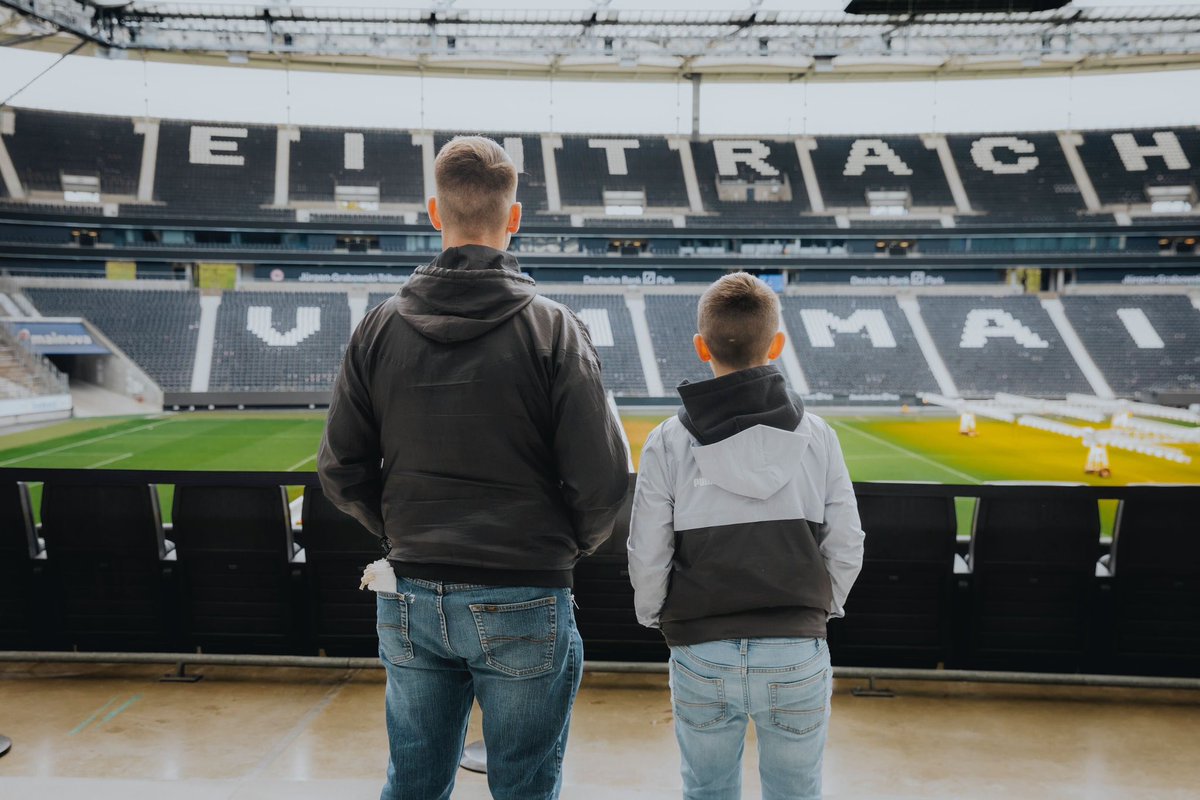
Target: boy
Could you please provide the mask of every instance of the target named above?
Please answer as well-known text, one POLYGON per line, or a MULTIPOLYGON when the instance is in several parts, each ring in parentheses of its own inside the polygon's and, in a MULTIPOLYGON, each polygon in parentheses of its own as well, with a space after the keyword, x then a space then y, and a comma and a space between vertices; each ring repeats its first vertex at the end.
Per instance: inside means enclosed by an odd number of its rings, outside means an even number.
POLYGON ((684 407, 650 434, 642 452, 628 547, 636 611, 641 624, 661 629, 671 649, 670 680, 685 800, 734 800, 740 797, 742 756, 747 719, 754 719, 758 742, 763 800, 807 800, 821 797, 821 765, 829 712, 831 669, 825 638, 827 618, 842 616, 845 599, 861 567, 864 539, 850 478, 835 434, 823 420, 807 412, 772 361, 784 350, 777 297, 762 281, 741 272, 717 280, 701 297, 694 343, 698 356, 712 368, 714 379, 678 386, 684 407))

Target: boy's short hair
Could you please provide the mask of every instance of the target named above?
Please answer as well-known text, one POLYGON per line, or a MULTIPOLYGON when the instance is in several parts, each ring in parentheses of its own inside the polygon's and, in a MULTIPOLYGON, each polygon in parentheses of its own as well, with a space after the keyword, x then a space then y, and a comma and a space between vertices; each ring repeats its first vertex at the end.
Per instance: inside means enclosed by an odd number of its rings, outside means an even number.
POLYGON ((722 365, 735 369, 744 369, 761 362, 766 358, 773 338, 779 330, 779 302, 774 292, 764 282, 744 271, 726 275, 714 282, 701 296, 698 307, 698 329, 714 359, 722 365))
POLYGON ((434 173, 439 213, 444 222, 465 233, 487 233, 505 227, 510 207, 514 203, 518 179, 516 168, 506 151, 494 140, 481 136, 456 136, 440 149, 434 163, 434 173))

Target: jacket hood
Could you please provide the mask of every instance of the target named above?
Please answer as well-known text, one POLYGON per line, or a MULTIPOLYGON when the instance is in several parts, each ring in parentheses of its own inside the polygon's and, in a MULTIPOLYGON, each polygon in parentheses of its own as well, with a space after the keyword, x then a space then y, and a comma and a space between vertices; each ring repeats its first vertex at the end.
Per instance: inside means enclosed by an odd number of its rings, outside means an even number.
POLYGON ((765 499, 775 494, 791 480, 810 441, 808 434, 796 432, 804 413, 800 397, 790 391, 778 367, 770 365, 740 371, 695 384, 686 382, 677 387, 684 404, 678 418, 700 444, 691 450, 703 477, 724 490, 756 499, 765 499))
POLYGON ((523 310, 535 298, 534 280, 520 273, 517 260, 512 254, 480 245, 466 245, 446 249, 428 265, 418 268, 399 294, 399 315, 418 332, 427 338, 440 342, 458 342, 474 339, 492 330, 523 310))

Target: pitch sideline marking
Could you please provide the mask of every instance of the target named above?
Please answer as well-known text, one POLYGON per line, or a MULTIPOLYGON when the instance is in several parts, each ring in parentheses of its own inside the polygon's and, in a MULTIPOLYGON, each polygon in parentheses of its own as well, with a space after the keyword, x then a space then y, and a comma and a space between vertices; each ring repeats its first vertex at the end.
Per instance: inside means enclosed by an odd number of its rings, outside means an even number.
POLYGON ((127 452, 95 463, 83 468, 86 469, 93 469, 117 462, 133 456, 133 452, 127 452))
POLYGON ((315 453, 311 455, 293 465, 286 470, 286 472, 292 472, 296 470, 300 467, 309 462, 317 458, 317 454, 315 453))
POLYGON ((979 479, 968 474, 942 464, 914 451, 862 430, 835 420, 829 420, 830 424, 840 428, 854 432, 866 438, 911 456, 927 464, 976 484, 983 483, 979 479))
POLYGON ((181 416, 163 421, 159 419, 152 423, 131 429, 111 433, 71 443, 54 448, 6 460, 0 462, 1 467, 37 457, 49 455, 80 446, 106 440, 179 421, 181 416))

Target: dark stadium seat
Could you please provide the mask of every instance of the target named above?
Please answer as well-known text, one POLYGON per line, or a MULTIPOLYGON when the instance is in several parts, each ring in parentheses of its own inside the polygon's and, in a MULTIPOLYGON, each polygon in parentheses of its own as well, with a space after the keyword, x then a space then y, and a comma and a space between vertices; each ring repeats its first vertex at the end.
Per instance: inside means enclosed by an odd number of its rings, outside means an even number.
POLYGON ((218 313, 209 389, 213 391, 323 392, 331 389, 351 332, 350 313, 346 293, 259 291, 225 293, 218 313))
POLYGON ((334 656, 374 656, 379 648, 376 630, 376 605, 374 592, 358 589, 364 566, 384 556, 382 542, 351 517, 338 510, 324 495, 320 488, 309 486, 304 491, 302 519, 311 613, 311 629, 314 646, 334 656))
POLYGON ((1119 506, 1109 565, 1112 574, 1111 639, 1108 643, 1106 668, 1125 673, 1200 677, 1200 522, 1196 521, 1200 506, 1200 486, 1180 487, 1137 487, 1119 506))
POLYGON ((1100 526, 1098 504, 1095 498, 1064 493, 1061 488, 1025 485, 1018 496, 981 498, 977 503, 969 559, 971 573, 969 627, 961 637, 963 665, 971 668, 1077 672, 1089 651, 1092 613, 1096 604, 1096 565, 1100 526))
POLYGON ((578 606, 576 620, 590 661, 666 661, 668 651, 661 634, 638 624, 633 607, 633 591, 629 580, 627 545, 636 476, 631 474, 629 490, 617 519, 612 536, 591 556, 578 562, 574 570, 575 595, 578 606))
POLYGON ((42 497, 42 534, 46 542, 48 571, 58 619, 56 635, 60 647, 106 651, 140 651, 173 650, 175 642, 174 615, 177 608, 174 564, 169 558, 170 544, 165 540, 156 488, 150 484, 88 486, 46 483, 42 497))
POLYGON ((295 653, 303 648, 301 632, 305 617, 301 567, 293 541, 286 494, 282 487, 231 487, 179 486, 175 490, 172 534, 177 543, 179 564, 182 578, 186 644, 210 652, 267 653, 295 653))
POLYGON ((200 316, 200 293, 195 290, 147 290, 41 287, 29 287, 24 293, 44 316, 84 317, 92 322, 166 391, 185 391, 190 388, 196 351, 200 316), (137 308, 137 314, 129 313, 131 308, 137 308))
POLYGON ((1154 403, 1160 394, 1175 391, 1200 392, 1200 316, 1186 295, 1139 295, 1121 294, 1106 296, 1088 295, 1063 297, 1064 309, 1091 356, 1116 395, 1154 403))
POLYGON ((893 396, 895 400, 913 396, 920 391, 937 391, 937 383, 907 320, 893 296, 835 296, 807 294, 800 297, 782 297, 782 314, 811 392, 823 392, 842 398, 858 395, 893 396))
POLYGON ((903 496, 876 494, 861 488, 857 491, 858 508, 866 535, 863 567, 846 604, 846 617, 829 623, 830 651, 837 665, 933 668, 947 660, 950 644, 952 595, 956 529, 954 497, 923 493, 917 486, 903 496))
POLYGON ((23 483, 0 484, 0 649, 30 649, 35 646, 39 606, 36 592, 39 584, 37 580, 44 564, 44 551, 34 526, 28 487, 23 483))
POLYGON ((948 296, 924 295, 919 298, 920 311, 939 353, 962 395, 968 398, 989 397, 998 392, 1011 392, 1042 397, 1062 397, 1071 392, 1091 393, 1090 386, 1057 330, 1048 313, 1034 296, 948 296))

